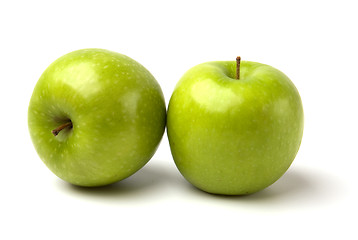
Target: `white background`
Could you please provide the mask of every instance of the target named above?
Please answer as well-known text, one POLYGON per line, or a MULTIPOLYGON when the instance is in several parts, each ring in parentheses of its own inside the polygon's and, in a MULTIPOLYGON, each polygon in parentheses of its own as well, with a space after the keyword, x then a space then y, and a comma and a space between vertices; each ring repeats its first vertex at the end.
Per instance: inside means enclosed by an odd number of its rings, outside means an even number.
POLYGON ((358 78, 356 74, 358 60, 357 35, 358 15, 354 0, 329 1, 275 1, 208 1, 33 1, 0 1, 0 162, 0 239, 357 239, 357 192, 358 78), (279 69, 291 78, 301 94, 305 113, 305 127, 303 141, 299 152, 289 171, 272 186, 256 194, 240 197, 223 197, 207 194, 196 189, 184 180, 177 170, 171 156, 166 133, 156 154, 148 164, 133 176, 117 184, 102 188, 90 189, 74 187, 60 180, 45 167, 34 150, 27 130, 27 107, 33 89, 40 75, 51 62, 70 51, 90 47, 104 48, 125 54, 138 61, 150 70, 162 87, 167 104, 177 81, 190 68, 202 62, 216 60, 234 60, 238 54, 244 59, 269 64, 279 69))

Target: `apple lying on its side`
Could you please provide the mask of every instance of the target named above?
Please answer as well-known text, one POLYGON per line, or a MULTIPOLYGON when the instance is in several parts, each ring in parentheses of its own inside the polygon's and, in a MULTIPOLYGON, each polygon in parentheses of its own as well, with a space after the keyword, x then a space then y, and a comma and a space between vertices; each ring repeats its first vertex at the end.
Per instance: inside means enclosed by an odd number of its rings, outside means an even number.
POLYGON ((31 138, 39 156, 51 171, 64 180, 76 185, 85 186, 99 186, 109 184, 123 179, 131 175, 145 165, 155 152, 163 135, 165 127, 166 112, 163 94, 159 85, 153 76, 141 65, 129 57, 111 51, 100 49, 84 49, 72 52, 59 58, 47 68, 38 81, 31 98, 28 110, 28 124, 31 138))
POLYGON ((254 193, 270 185, 280 178, 290 166, 298 151, 301 142, 303 131, 303 111, 301 99, 296 88, 287 76, 278 70, 270 66, 254 62, 244 61, 240 63, 240 57, 236 61, 224 61, 203 63, 189 70, 178 83, 170 100, 167 115, 167 132, 173 157, 179 170, 188 181, 198 188, 210 193, 232 195, 238 195, 254 193))

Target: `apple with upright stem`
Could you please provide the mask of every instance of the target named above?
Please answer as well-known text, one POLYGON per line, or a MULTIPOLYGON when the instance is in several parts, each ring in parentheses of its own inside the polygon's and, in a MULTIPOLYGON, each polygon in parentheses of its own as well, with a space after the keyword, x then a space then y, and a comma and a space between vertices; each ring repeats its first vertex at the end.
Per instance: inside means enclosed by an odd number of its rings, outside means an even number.
POLYGON ((82 49, 62 56, 50 65, 44 72, 38 81, 33 92, 28 109, 28 126, 32 141, 39 156, 50 170, 60 178, 75 185, 84 186, 103 186, 121 180, 131 175, 145 165, 154 154, 164 133, 166 118, 165 102, 161 88, 150 72, 137 62, 127 56, 114 52, 102 49, 82 49))
POLYGON ((197 65, 184 74, 176 86, 169 103, 167 115, 167 130, 171 151, 177 167, 184 177, 191 183, 198 188, 209 193, 231 195, 240 195, 253 193, 265 188, 273 183, 283 175, 292 163, 298 151, 302 139, 304 120, 303 109, 300 96, 295 86, 287 76, 273 67, 259 63, 247 61, 241 61, 239 56, 236 61, 225 61, 209 62, 197 65))

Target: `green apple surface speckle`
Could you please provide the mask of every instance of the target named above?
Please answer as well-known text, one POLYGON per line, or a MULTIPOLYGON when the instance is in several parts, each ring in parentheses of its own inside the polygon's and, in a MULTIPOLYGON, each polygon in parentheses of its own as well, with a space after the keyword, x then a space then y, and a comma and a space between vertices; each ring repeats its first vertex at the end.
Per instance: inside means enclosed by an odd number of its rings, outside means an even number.
POLYGON ((166 114, 164 98, 160 86, 150 72, 137 62, 124 55, 103 49, 84 49, 72 52, 59 58, 47 68, 38 81, 32 95, 28 111, 28 124, 32 141, 40 157, 50 170, 64 180, 76 185, 85 186, 97 186, 109 184, 123 179, 131 175, 145 165, 155 152, 164 133, 166 114), (55 136, 50 132, 69 121, 72 126, 65 127, 55 136))
POLYGON ((236 79, 237 64, 233 61, 203 63, 189 70, 178 83, 169 102, 167 124, 169 141, 173 157, 178 168, 184 177, 191 183, 198 188, 211 193, 233 195, 247 194, 256 192, 270 185, 282 176, 289 167, 297 154, 301 142, 303 130, 303 110, 301 101, 298 91, 288 77, 278 70, 267 65, 246 61, 242 61, 240 69, 240 79, 236 79))

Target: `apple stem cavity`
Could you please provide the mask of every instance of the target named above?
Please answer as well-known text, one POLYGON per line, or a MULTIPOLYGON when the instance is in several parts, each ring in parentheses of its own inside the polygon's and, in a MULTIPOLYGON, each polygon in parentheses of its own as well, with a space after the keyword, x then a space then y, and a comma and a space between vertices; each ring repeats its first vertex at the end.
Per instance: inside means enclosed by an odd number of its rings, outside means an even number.
POLYGON ((72 126, 72 122, 70 119, 69 122, 67 122, 61 125, 55 129, 51 131, 54 136, 57 136, 59 133, 61 131, 65 128, 69 127, 72 128, 73 124, 72 126))
POLYGON ((237 62, 236 67, 236 79, 239 80, 240 78, 240 66, 241 58, 239 55, 236 59, 236 64, 237 62))

